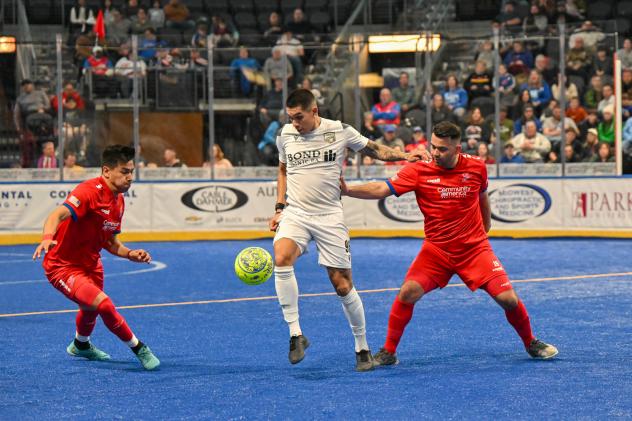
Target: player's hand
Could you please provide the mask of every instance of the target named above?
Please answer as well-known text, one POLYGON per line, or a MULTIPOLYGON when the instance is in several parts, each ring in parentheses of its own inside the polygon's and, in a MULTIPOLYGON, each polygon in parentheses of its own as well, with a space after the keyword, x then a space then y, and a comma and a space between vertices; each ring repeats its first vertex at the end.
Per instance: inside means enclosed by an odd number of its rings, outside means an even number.
POLYGON ((138 249, 134 250, 130 250, 128 254, 128 259, 131 261, 141 263, 149 263, 151 262, 151 258, 150 254, 146 251, 142 249, 138 249))
POLYGON ((58 242, 53 240, 43 240, 38 246, 35 251, 32 257, 33 261, 39 259, 42 253, 48 253, 48 252, 52 247, 56 246, 58 242))
POLYGON ((406 160, 409 162, 414 162, 421 161, 428 162, 432 160, 432 156, 428 150, 422 150, 418 148, 416 148, 416 149, 406 155, 406 160))
POLYGON ((276 212, 274 216, 270 219, 269 223, 269 227, 270 231, 276 232, 276 231, 278 227, 282 212, 276 212))
POLYGON ((340 183, 341 195, 344 196, 349 196, 349 189, 343 177, 341 175, 340 179, 340 183))

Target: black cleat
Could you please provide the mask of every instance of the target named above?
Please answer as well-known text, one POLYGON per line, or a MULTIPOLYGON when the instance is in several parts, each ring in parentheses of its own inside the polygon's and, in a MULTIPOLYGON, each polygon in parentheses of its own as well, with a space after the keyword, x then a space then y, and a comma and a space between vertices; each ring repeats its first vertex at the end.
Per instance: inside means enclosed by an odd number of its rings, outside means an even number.
POLYGON ((558 349, 554 346, 543 342, 537 339, 533 339, 528 347, 527 351, 532 358, 537 359, 547 359, 555 357, 559 353, 558 349))
POLYGON ((305 355, 305 351, 309 346, 310 344, 307 338, 303 334, 298 336, 292 336, 290 339, 289 360, 291 364, 296 364, 303 360, 305 355))
POLYGON ((388 352, 385 348, 381 348, 373 357, 375 366, 379 366, 396 365, 400 363, 397 357, 396 353, 392 353, 388 352))
POLYGON ((362 350, 356 353, 356 371, 361 372, 370 371, 374 369, 375 363, 371 354, 370 350, 362 350))

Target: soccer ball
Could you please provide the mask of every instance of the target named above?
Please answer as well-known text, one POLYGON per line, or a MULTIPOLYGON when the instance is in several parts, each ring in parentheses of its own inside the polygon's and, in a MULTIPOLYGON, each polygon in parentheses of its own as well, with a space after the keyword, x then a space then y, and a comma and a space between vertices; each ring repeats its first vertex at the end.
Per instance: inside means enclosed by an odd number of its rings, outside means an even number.
POLYGON ((274 266, 272 258, 269 252, 262 248, 258 247, 248 247, 240 252, 237 256, 235 262, 235 272, 240 280, 249 285, 258 285, 267 281, 270 277, 273 271, 274 266))

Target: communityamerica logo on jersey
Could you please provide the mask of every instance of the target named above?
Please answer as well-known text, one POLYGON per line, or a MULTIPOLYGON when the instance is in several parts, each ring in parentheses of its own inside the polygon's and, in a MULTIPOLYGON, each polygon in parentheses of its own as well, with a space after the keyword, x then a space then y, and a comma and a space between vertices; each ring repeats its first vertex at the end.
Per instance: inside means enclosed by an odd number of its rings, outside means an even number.
POLYGON ((441 199, 458 199, 467 197, 468 193, 473 189, 469 186, 461 186, 459 187, 438 187, 437 190, 439 193, 441 199))

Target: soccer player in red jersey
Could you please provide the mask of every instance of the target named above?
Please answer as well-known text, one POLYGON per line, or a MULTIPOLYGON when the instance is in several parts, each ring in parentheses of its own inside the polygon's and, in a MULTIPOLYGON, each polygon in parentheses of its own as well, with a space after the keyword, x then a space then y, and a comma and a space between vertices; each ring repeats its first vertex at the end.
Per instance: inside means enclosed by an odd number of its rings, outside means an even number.
POLYGON ((70 355, 99 361, 111 359, 109 355, 90 344, 90 336, 95 326, 97 316, 100 316, 107 328, 130 347, 145 369, 152 370, 158 367, 160 363, 148 346, 137 339, 122 316, 117 311, 112 301, 103 291, 104 272, 99 252, 104 248, 114 255, 141 263, 148 263, 152 260, 150 254, 143 249, 132 250, 123 245, 117 236, 120 231, 124 207, 123 193, 128 191, 132 182, 134 167, 134 149, 126 146, 114 145, 106 147, 102 156, 102 176, 81 183, 75 188, 64 203, 51 212, 45 221, 42 240, 34 252, 33 259, 37 259, 45 252, 43 266, 48 280, 55 288, 80 307, 76 317, 76 336, 66 349, 70 355))
POLYGON ((444 288, 456 272, 470 290, 483 289, 504 309, 508 322, 514 327, 531 357, 541 359, 553 358, 559 351, 553 346, 536 339, 532 332, 529 318, 526 308, 515 292, 503 267, 491 248, 487 234, 491 226, 491 213, 487 191, 488 184, 486 166, 480 158, 461 153, 461 133, 459 127, 449 122, 440 122, 434 127, 431 141, 433 161, 408 164, 388 181, 348 186, 341 180, 342 193, 348 196, 363 199, 381 199, 393 194, 397 196, 414 190, 419 207, 425 218, 424 227, 426 237, 420 252, 411 265, 391 309, 385 344, 374 357, 376 364, 383 365, 398 364, 396 349, 406 326, 411 320, 415 303, 424 295, 437 288, 444 288))

